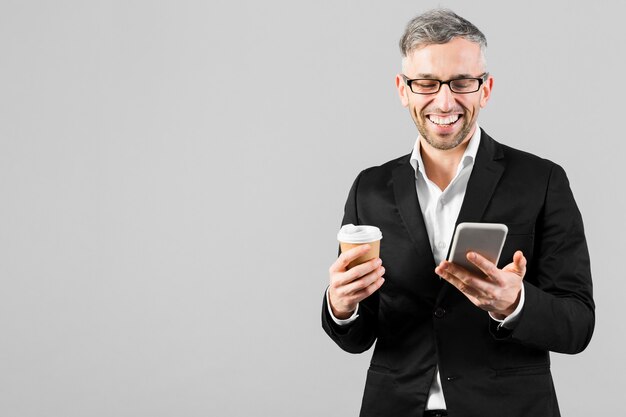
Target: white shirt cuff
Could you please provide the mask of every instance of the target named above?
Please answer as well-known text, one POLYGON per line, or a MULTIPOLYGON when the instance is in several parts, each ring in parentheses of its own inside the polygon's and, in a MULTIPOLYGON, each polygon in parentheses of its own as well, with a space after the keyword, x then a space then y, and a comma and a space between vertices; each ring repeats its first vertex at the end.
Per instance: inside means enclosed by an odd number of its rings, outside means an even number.
POLYGON ((502 320, 495 318, 490 312, 489 315, 493 320, 498 322, 498 329, 502 327, 511 330, 514 328, 518 318, 522 310, 525 300, 525 290, 523 284, 520 293, 520 299, 518 304, 515 310, 508 316, 502 320))
POLYGON ((328 289, 326 291, 326 298, 328 310, 330 315, 332 319, 337 325, 342 326, 350 324, 358 318, 358 312, 359 306, 357 303, 357 306, 351 317, 350 317, 346 319, 339 319, 335 317, 332 311, 330 304, 328 289))

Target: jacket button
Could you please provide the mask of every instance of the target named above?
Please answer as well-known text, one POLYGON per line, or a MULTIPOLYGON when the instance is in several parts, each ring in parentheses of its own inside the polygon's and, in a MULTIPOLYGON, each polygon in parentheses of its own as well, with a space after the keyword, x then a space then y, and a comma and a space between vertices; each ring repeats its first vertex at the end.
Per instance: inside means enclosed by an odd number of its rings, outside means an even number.
POLYGON ((446 312, 446 310, 445 309, 441 307, 437 307, 434 311, 434 316, 437 318, 441 318, 445 316, 446 312))

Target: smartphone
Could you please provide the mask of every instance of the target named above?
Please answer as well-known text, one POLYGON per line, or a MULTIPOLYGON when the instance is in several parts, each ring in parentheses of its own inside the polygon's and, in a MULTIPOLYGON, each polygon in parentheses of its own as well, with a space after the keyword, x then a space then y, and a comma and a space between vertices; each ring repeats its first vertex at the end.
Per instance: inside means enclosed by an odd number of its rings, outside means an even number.
POLYGON ((480 275, 485 275, 482 271, 472 263, 466 259, 466 255, 470 250, 478 253, 496 265, 498 261, 508 233, 508 229, 505 224, 495 223, 473 223, 465 222, 458 225, 455 232, 450 253, 448 260, 463 267, 469 271, 474 272, 480 275))

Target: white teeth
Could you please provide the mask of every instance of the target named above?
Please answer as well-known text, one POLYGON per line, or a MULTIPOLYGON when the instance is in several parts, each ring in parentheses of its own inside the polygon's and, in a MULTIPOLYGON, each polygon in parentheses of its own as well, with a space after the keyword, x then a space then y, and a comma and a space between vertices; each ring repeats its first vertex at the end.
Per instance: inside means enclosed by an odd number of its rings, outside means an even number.
POLYGON ((460 117, 460 115, 456 114, 457 115, 453 115, 445 117, 441 117, 433 115, 429 115, 428 117, 430 121, 436 124, 441 125, 448 125, 453 123, 457 121, 460 117))

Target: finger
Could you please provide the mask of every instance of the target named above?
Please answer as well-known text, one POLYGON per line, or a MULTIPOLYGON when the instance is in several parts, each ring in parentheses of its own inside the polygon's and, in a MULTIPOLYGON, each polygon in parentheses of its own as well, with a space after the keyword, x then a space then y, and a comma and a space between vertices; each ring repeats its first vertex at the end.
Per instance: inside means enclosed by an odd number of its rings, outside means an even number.
POLYGON ((496 265, 481 255, 475 252, 471 251, 467 253, 466 258, 475 265, 486 275, 490 278, 497 282, 499 280, 498 273, 498 269, 496 265))
POLYGON ((345 271, 349 263, 356 259, 360 256, 366 253, 370 248, 370 244, 363 244, 351 249, 341 253, 335 262, 330 266, 329 272, 341 272, 345 271))
POLYGON ((355 294, 364 289, 368 287, 379 279, 383 275, 385 271, 384 267, 380 266, 371 272, 355 280, 344 286, 338 291, 346 295, 355 294))
POLYGON ((467 284, 462 280, 453 274, 445 270, 439 270, 438 274, 444 279, 464 294, 469 297, 476 299, 482 296, 477 289, 472 287, 467 284))
POLYGON ((371 295, 376 291, 384 284, 385 280, 383 277, 379 277, 378 279, 368 286, 352 295, 352 302, 360 302, 371 295))
POLYGON ((494 285, 493 283, 488 281, 484 278, 475 276, 465 269, 453 263, 444 260, 435 270, 435 272, 462 292, 467 295, 479 298, 484 298, 493 291, 494 285))
POLYGON ((365 298, 367 297, 380 288, 385 280, 381 277, 384 272, 384 268, 379 268, 376 273, 372 273, 362 279, 357 280, 354 285, 349 287, 343 286, 337 286, 332 282, 329 288, 329 297, 331 305, 336 305, 346 306, 348 311, 353 311, 356 305, 365 298))
MULTIPOLYGON (((484 310, 489 311, 493 310, 493 297, 490 296, 488 291, 479 289, 475 286, 469 285, 454 275, 445 271, 440 271, 443 279, 444 279, 456 288, 472 302, 476 306, 484 310)), ((493 284, 488 283, 482 278, 474 277, 472 283, 474 285, 478 285, 479 288, 481 282, 493 287, 493 284)))
POLYGON ((336 273, 330 276, 331 278, 337 286, 342 286, 359 279, 364 276, 370 273, 382 265, 382 260, 379 258, 375 258, 361 264, 357 265, 345 272, 336 273))

